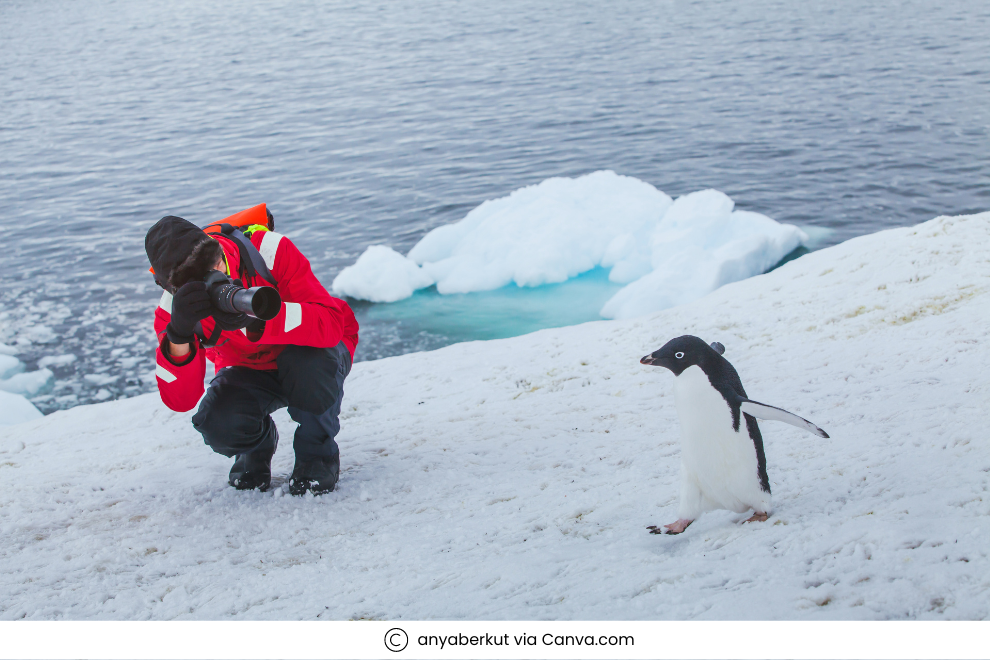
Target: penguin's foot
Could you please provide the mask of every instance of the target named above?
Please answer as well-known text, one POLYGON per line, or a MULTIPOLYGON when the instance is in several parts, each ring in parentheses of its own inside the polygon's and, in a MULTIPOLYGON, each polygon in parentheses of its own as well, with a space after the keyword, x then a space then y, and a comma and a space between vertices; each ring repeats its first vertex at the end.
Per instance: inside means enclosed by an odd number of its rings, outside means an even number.
POLYGON ((755 512, 753 516, 748 519, 744 521, 744 523, 755 522, 765 522, 768 518, 768 513, 755 512))
POLYGON ((647 528, 651 530, 650 534, 681 534, 694 520, 680 519, 674 523, 664 526, 665 530, 654 525, 647 528))

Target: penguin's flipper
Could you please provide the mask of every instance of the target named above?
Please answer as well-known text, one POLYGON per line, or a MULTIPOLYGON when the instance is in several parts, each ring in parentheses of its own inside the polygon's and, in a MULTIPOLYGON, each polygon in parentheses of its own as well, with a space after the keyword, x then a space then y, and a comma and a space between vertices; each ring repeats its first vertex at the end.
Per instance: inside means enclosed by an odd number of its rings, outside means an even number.
POLYGON ((825 431, 809 421, 801 417, 782 409, 743 398, 741 401, 741 411, 759 419, 781 421, 810 432, 821 437, 826 438, 830 437, 825 431))

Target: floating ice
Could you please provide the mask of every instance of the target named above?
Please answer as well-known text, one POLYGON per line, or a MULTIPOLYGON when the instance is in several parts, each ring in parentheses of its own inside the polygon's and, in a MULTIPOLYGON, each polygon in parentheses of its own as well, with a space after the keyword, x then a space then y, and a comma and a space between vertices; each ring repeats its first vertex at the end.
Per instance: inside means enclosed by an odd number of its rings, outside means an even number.
POLYGON ((645 182, 608 171, 600 171, 576 179, 554 178, 516 191, 506 197, 481 204, 458 223, 437 228, 427 234, 409 253, 409 259, 423 266, 441 293, 463 293, 496 289, 511 283, 531 287, 551 283, 559 283, 602 264, 609 247, 616 238, 637 236, 656 224, 671 205, 671 198, 645 182))
MULTIPOLYGON (((50 390, 54 384, 53 373, 47 369, 41 369, 31 372, 25 372, 25 365, 13 355, 17 350, 4 344, 0 344, 0 391, 7 392, 28 397, 32 397, 50 390)), ((1 413, 5 409, 0 409, 1 413)))
POLYGON ((364 252, 353 266, 344 269, 333 282, 333 290, 339 294, 380 303, 394 302, 410 297, 415 290, 430 286, 434 282, 415 263, 387 246, 373 245, 364 252))
POLYGON ((722 192, 704 189, 678 198, 654 229, 648 242, 635 243, 628 251, 624 261, 638 263, 648 260, 650 270, 615 294, 603 307, 601 313, 604 318, 627 318, 661 310, 697 299, 726 284, 764 273, 807 239, 807 235, 795 227, 781 224, 759 213, 733 210, 733 201, 722 192))
POLYGON ((65 366, 74 362, 77 360, 77 356, 71 353, 54 356, 48 356, 41 358, 38 362, 38 366, 42 368, 53 367, 60 367, 65 366))
POLYGON ((29 326, 21 331, 17 339, 17 343, 21 345, 42 344, 55 343, 58 339, 58 335, 51 327, 39 324, 29 326))
POLYGON ((54 384, 54 377, 52 372, 48 369, 42 369, 35 371, 18 373, 9 378, 4 380, 0 380, 0 390, 17 394, 27 397, 32 397, 50 390, 54 384))
POLYGON ((5 344, 0 344, 0 426, 8 426, 40 417, 43 415, 25 396, 33 396, 46 387, 52 385, 52 372, 45 370, 40 379, 38 371, 25 373, 25 365, 14 356, 16 349, 5 344))
POLYGON ((7 426, 17 424, 39 418, 43 416, 41 412, 29 401, 23 396, 10 392, 0 390, 0 426, 7 426))
POLYGON ((98 373, 96 374, 87 374, 83 376, 83 380, 91 384, 98 386, 104 386, 116 382, 119 378, 119 374, 113 373, 98 373))
POLYGON ((731 198, 715 190, 698 191, 675 201, 648 183, 606 170, 575 178, 552 178, 474 208, 462 221, 431 230, 405 257, 384 246, 371 246, 353 266, 344 269, 332 283, 334 293, 377 302, 392 302, 409 297, 415 290, 434 285, 441 294, 487 291, 513 284, 524 288, 562 282, 600 266, 609 269, 609 280, 626 285, 600 311, 607 319, 641 315, 695 299, 727 283, 765 272, 808 238, 801 230, 756 213, 735 210, 731 198))
POLYGON ((0 354, 0 380, 6 379, 18 373, 23 372, 25 368, 22 362, 12 355, 4 354, 0 354))

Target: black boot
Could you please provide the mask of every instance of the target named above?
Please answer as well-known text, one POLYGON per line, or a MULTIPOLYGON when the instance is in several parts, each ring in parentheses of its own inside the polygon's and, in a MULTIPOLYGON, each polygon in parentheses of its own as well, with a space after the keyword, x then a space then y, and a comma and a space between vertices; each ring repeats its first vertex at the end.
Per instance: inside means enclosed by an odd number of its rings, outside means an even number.
POLYGON ((289 493, 298 496, 304 495, 308 490, 315 495, 320 495, 333 491, 339 475, 339 456, 329 457, 313 457, 303 458, 298 456, 289 482, 289 493))
POLYGON ((274 429, 274 442, 269 446, 264 446, 249 453, 236 455, 235 461, 230 471, 228 480, 229 484, 239 490, 246 490, 257 489, 263 492, 270 488, 271 478, 271 462, 277 448, 278 438, 277 429, 274 429))

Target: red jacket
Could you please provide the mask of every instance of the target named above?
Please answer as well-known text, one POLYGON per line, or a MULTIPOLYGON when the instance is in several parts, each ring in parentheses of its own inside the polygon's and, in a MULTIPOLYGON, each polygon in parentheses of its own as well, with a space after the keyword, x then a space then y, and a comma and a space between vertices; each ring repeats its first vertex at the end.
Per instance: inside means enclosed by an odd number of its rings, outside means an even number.
MULTIPOLYGON (((277 233, 258 230, 251 235, 251 241, 261 254, 278 284, 277 288, 282 298, 282 308, 275 318, 266 322, 262 334, 248 336, 247 330, 223 331, 214 347, 202 349, 199 339, 194 340, 191 354, 178 359, 168 356, 162 348, 166 339, 165 329, 171 318, 172 294, 165 292, 156 311, 154 325, 158 340, 156 378, 162 400, 170 409, 181 412, 192 410, 204 392, 205 359, 212 361, 218 370, 230 366, 243 366, 260 370, 277 369, 276 359, 286 345, 332 347, 343 341, 352 358, 358 343, 358 324, 348 304, 342 300, 332 297, 316 278, 307 259, 288 238, 277 233)), ((232 278, 238 277, 240 257, 237 244, 222 235, 213 235, 223 248, 232 278)), ((204 334, 209 337, 216 327, 212 316, 201 321, 204 334)), ((270 284, 259 276, 252 279, 241 276, 246 287, 270 284)))

